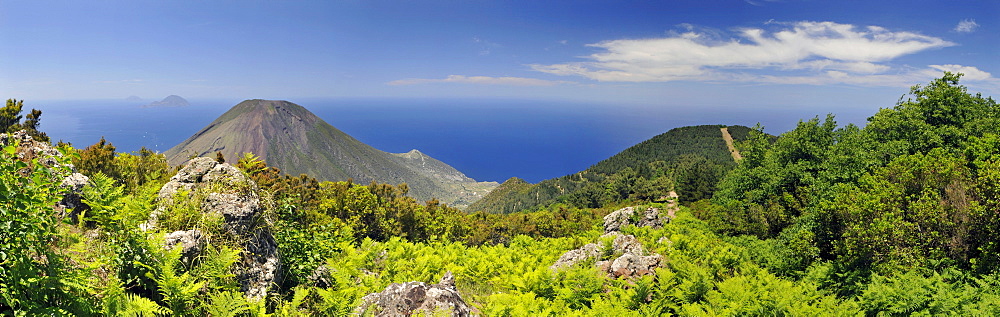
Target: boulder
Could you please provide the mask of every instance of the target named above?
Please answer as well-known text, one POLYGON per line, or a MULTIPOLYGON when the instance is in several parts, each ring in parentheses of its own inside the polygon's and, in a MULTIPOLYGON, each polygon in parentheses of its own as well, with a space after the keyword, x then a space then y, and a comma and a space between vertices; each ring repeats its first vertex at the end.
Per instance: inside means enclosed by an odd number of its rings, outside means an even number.
POLYGON ((615 259, 605 271, 615 278, 640 276, 654 273, 654 269, 659 266, 662 256, 658 254, 644 256, 634 253, 626 253, 615 259))
POLYGON ((614 237, 610 245, 604 245, 597 243, 590 243, 579 248, 565 252, 554 264, 550 266, 550 270, 556 271, 580 263, 586 263, 590 260, 602 272, 613 278, 630 278, 654 273, 655 269, 661 264, 662 256, 658 254, 646 254, 642 245, 633 235, 626 235, 615 231, 601 236, 602 241, 614 237), (605 255, 611 255, 606 259, 601 258, 605 255))
POLYGON ((656 228, 661 228, 664 222, 660 217, 659 209, 650 207, 638 212, 635 207, 625 207, 609 214, 604 217, 604 225, 605 233, 617 232, 629 225, 633 225, 638 227, 645 226, 656 228))
POLYGON ((356 315, 393 316, 409 316, 415 313, 437 316, 444 314, 458 317, 471 316, 472 310, 463 300, 455 287, 455 280, 451 272, 447 272, 442 278, 438 284, 428 284, 421 282, 411 282, 391 284, 379 293, 369 294, 362 298, 362 303, 355 311, 356 315))
POLYGON ((82 195, 83 189, 89 182, 89 177, 79 173, 74 173, 65 177, 59 186, 66 191, 63 197, 56 205, 55 209, 61 217, 70 217, 74 219, 82 212, 90 208, 82 202, 82 195))
MULTIPOLYGON (((158 206, 143 228, 149 230, 157 227, 157 221, 170 211, 175 199, 180 192, 188 192, 188 199, 197 199, 203 215, 222 216, 224 233, 228 235, 228 240, 243 250, 240 261, 235 265, 234 272, 241 284, 241 289, 248 298, 259 299, 267 294, 268 288, 279 281, 280 261, 276 243, 271 232, 270 227, 263 216, 263 209, 256 184, 235 167, 229 164, 216 162, 213 158, 194 158, 163 186, 158 195, 158 206)), ((177 233, 176 237, 193 236, 192 230, 179 230, 188 234, 173 232, 168 238, 177 233)))
POLYGON ((555 263, 550 266, 550 270, 556 270, 571 266, 589 259, 597 259, 601 254, 601 249, 596 243, 590 243, 576 249, 565 252, 555 263))

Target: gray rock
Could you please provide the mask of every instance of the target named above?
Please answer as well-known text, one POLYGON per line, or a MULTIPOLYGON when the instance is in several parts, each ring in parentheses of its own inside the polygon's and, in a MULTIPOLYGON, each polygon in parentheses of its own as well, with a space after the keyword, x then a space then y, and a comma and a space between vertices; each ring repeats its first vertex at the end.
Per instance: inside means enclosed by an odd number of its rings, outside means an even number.
POLYGON ((234 267, 234 272, 241 285, 241 289, 248 298, 259 299, 267 295, 268 289, 279 281, 280 261, 277 246, 268 224, 264 218, 263 209, 256 184, 239 170, 231 165, 217 162, 212 158, 194 158, 163 186, 158 195, 158 206, 143 228, 149 230, 156 228, 158 219, 170 210, 176 196, 181 192, 188 192, 188 199, 197 199, 202 213, 206 215, 222 216, 224 221, 223 228, 237 247, 242 248, 241 258, 234 267))
POLYGON ((645 226, 656 228, 662 228, 664 221, 660 219, 659 209, 650 207, 642 211, 636 211, 634 207, 625 207, 609 214, 604 217, 604 225, 605 233, 617 232, 629 225, 634 225, 638 227, 645 226))
POLYGON ((613 278, 628 277, 635 277, 654 273, 654 269, 659 266, 662 256, 658 254, 644 256, 633 253, 626 253, 615 259, 606 270, 613 278))
POLYGON ((164 241, 164 248, 171 249, 179 246, 183 249, 181 251, 182 261, 190 265, 203 250, 205 242, 202 238, 202 231, 195 229, 192 230, 176 231, 165 236, 164 241))
POLYGON ((615 237, 610 245, 604 246, 595 243, 587 244, 580 248, 568 251, 561 256, 554 264, 550 266, 550 270, 556 271, 580 263, 585 263, 589 261, 594 261, 594 265, 601 271, 614 278, 630 278, 654 273, 655 269, 661 264, 662 256, 658 254, 646 255, 642 244, 632 235, 625 235, 618 232, 612 232, 602 236, 602 240, 615 237), (600 257, 609 254, 614 258, 605 260, 600 257))
POLYGON ((369 294, 362 298, 362 304, 354 310, 357 315, 373 314, 375 316, 407 316, 417 313, 436 316, 446 313, 447 315, 460 317, 471 316, 472 309, 466 304, 457 291, 454 284, 454 278, 451 272, 447 272, 438 284, 428 284, 421 282, 411 282, 390 284, 383 292, 369 294))
POLYGON ((615 238, 612 243, 612 254, 643 254, 644 252, 643 248, 640 242, 632 235, 625 235, 614 233, 612 234, 615 238))
MULTIPOLYGON (((62 153, 58 149, 54 148, 47 142, 41 142, 34 140, 26 131, 22 130, 7 134, 0 134, 0 143, 4 146, 10 145, 16 142, 18 145, 16 155, 18 159, 25 162, 29 162, 35 158, 39 164, 48 167, 61 167, 56 158, 62 157, 62 153)), ((73 165, 67 164, 71 169, 73 165)))
POLYGON ((75 220, 81 212, 90 208, 82 202, 82 194, 83 188, 89 183, 89 177, 79 173, 74 173, 65 177, 59 186, 66 191, 62 199, 56 204, 55 209, 61 217, 70 217, 75 220))
POLYGON ((307 277, 307 281, 308 281, 310 285, 321 288, 327 288, 332 286, 332 278, 330 270, 326 265, 320 265, 307 277))
POLYGON ((572 266, 578 263, 580 263, 589 259, 595 259, 601 256, 601 247, 594 243, 590 243, 576 249, 565 252, 555 263, 550 266, 550 270, 556 270, 572 266))

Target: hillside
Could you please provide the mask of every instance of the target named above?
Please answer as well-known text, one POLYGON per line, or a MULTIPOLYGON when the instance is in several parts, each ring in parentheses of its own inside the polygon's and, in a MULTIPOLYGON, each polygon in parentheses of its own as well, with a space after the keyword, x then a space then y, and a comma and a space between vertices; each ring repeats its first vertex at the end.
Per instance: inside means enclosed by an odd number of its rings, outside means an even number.
POLYGON ((327 123, 303 107, 287 101, 257 100, 247 100, 235 106, 188 139, 165 152, 170 165, 178 165, 195 156, 207 156, 221 151, 226 158, 235 159, 247 152, 256 154, 270 165, 278 168, 290 175, 308 174, 322 181, 337 181, 353 179, 355 183, 367 184, 373 181, 392 184, 407 183, 410 189, 410 195, 421 200, 437 198, 443 202, 458 207, 465 207, 498 185, 494 182, 477 182, 448 165, 415 150, 408 153, 395 154, 381 151, 365 144, 327 123))
MULTIPOLYGON (((624 195, 635 194, 644 195, 643 191, 648 191, 659 186, 671 186, 661 182, 668 182, 677 186, 683 200, 689 201, 710 197, 715 183, 724 171, 736 165, 719 128, 726 128, 735 140, 745 140, 751 128, 742 126, 702 125, 676 128, 633 146, 578 173, 543 181, 534 185, 518 183, 507 185, 508 181, 468 208, 469 212, 480 211, 494 213, 508 213, 540 207, 559 201, 570 203, 579 207, 601 207, 601 191, 605 190, 599 184, 621 180, 630 188, 624 195), (643 179, 649 182, 638 181, 630 183, 624 179, 643 179), (662 178, 659 184, 653 181, 662 178)), ((602 200, 615 200, 609 197, 602 200)))

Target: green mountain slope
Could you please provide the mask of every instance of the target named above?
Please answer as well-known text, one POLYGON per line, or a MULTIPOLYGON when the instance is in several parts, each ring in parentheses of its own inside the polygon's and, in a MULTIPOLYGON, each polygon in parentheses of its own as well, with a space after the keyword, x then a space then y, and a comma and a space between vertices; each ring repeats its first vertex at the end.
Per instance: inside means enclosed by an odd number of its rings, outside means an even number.
POLYGON ((183 142, 165 152, 171 165, 178 165, 195 156, 203 156, 221 152, 226 158, 235 159, 247 151, 256 154, 268 163, 291 175, 307 174, 320 180, 337 181, 352 179, 357 183, 367 184, 372 181, 395 184, 408 183, 410 190, 410 195, 421 200, 437 198, 443 202, 458 207, 463 207, 483 196, 498 184, 494 182, 477 182, 448 165, 415 150, 408 153, 396 154, 381 151, 365 144, 327 123, 303 107, 287 101, 259 100, 247 100, 235 106, 204 128, 183 142))
MULTIPOLYGON (((470 212, 480 211, 494 213, 506 213, 529 210, 556 202, 565 202, 582 207, 596 207, 602 204, 601 197, 611 192, 620 191, 622 195, 632 195, 656 199, 665 188, 676 187, 683 200, 691 201, 710 197, 718 177, 736 165, 720 130, 725 127, 736 141, 745 140, 751 129, 744 126, 703 125, 676 128, 633 146, 581 172, 543 181, 533 185, 524 183, 519 179, 509 180, 469 207, 470 212)), ((612 201, 616 198, 606 198, 612 201)))

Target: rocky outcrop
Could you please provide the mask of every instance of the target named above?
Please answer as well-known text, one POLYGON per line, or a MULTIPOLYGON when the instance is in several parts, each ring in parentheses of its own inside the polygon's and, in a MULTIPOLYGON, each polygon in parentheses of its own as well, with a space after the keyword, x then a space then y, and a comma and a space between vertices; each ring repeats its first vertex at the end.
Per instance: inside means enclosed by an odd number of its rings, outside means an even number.
MULTIPOLYGON (((276 243, 268 225, 263 216, 263 209, 256 184, 239 170, 231 165, 217 162, 211 158, 197 158, 192 160, 162 187, 158 195, 158 207, 144 227, 146 230, 156 228, 158 221, 169 215, 179 194, 186 193, 187 199, 195 199, 205 216, 221 216, 223 220, 224 239, 219 240, 228 241, 243 250, 240 261, 235 266, 234 272, 241 283, 241 288, 247 297, 257 299, 265 297, 270 286, 279 282, 280 262, 276 243)), ((182 244, 186 252, 200 252, 200 242, 202 234, 209 234, 190 228, 172 228, 185 230, 178 230, 168 235, 164 245, 182 244)))
POLYGON ((589 260, 599 259, 602 253, 602 249, 597 243, 589 243, 577 249, 567 251, 553 264, 550 267, 551 270, 558 270, 567 267, 589 260))
POLYGON ((442 278, 438 284, 428 284, 421 282, 411 282, 390 284, 383 292, 368 294, 362 300, 362 304, 354 312, 359 315, 390 316, 409 316, 415 313, 437 316, 444 314, 458 317, 471 316, 472 310, 460 296, 455 286, 455 281, 451 272, 447 272, 442 278))
MULTIPOLYGON (((629 225, 634 225, 638 227, 645 226, 655 228, 662 228, 664 221, 661 217, 658 208, 650 207, 638 212, 635 207, 625 207, 609 214, 604 217, 604 225, 605 233, 617 232, 629 225)), ((669 222, 669 218, 665 221, 669 222)))
POLYGON ((15 154, 18 160, 29 162, 33 160, 43 166, 54 168, 66 168, 67 173, 53 175, 57 179, 62 178, 60 188, 65 190, 64 196, 54 207, 60 218, 67 217, 75 217, 79 212, 88 208, 82 201, 81 195, 83 187, 89 182, 89 177, 75 172, 75 167, 70 163, 60 164, 57 158, 62 157, 62 153, 47 142, 40 142, 33 139, 25 130, 16 132, 0 134, 0 147, 4 147, 17 143, 17 148, 15 154))
POLYGON ((658 254, 646 255, 641 243, 632 235, 627 235, 616 232, 606 234, 601 237, 602 241, 612 240, 608 244, 602 243, 591 243, 565 253, 549 268, 553 270, 558 270, 581 263, 591 262, 603 272, 614 278, 639 276, 653 273, 654 269, 660 264, 662 256, 658 254))
POLYGON ((626 253, 611 261, 600 261, 595 264, 604 272, 608 273, 613 278, 641 276, 654 273, 654 269, 659 266, 662 259, 662 255, 655 254, 644 256, 638 253, 626 253))
POLYGON ((605 233, 599 240, 603 242, 587 244, 577 249, 566 251, 549 269, 558 270, 581 263, 591 262, 603 272, 614 278, 630 278, 654 273, 655 268, 659 266, 662 260, 662 256, 658 254, 647 254, 642 245, 633 235, 622 234, 619 230, 630 225, 662 228, 664 222, 669 222, 670 218, 662 218, 658 208, 649 208, 639 211, 634 207, 626 207, 613 212, 604 217, 604 227, 605 233))

